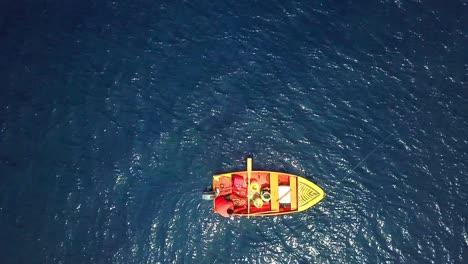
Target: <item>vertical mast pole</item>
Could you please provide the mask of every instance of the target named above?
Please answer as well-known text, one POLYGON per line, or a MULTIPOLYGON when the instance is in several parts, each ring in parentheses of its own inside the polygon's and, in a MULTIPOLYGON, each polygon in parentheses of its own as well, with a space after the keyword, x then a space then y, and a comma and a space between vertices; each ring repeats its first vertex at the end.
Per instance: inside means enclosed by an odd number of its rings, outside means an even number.
POLYGON ((248 219, 250 215, 250 182, 252 170, 252 158, 248 157, 250 158, 247 158, 247 167, 248 185, 247 197, 248 199, 248 219))

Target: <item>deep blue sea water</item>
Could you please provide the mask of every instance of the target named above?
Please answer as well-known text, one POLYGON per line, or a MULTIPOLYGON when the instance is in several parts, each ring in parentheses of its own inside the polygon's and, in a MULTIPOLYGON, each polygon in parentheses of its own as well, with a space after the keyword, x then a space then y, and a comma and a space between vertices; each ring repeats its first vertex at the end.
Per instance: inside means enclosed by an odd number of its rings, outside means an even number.
POLYGON ((400 0, 360 1, 129 1, 47 1, 5 0, 0 5, 0 263, 468 263, 468 29, 468 3, 463 0, 435 1, 400 0), (283 217, 226 220, 212 213, 211 203, 201 200, 201 190, 210 184, 213 173, 244 169, 247 155, 254 157, 254 169, 280 170, 304 176, 320 185, 328 195, 319 205, 303 213, 283 217))

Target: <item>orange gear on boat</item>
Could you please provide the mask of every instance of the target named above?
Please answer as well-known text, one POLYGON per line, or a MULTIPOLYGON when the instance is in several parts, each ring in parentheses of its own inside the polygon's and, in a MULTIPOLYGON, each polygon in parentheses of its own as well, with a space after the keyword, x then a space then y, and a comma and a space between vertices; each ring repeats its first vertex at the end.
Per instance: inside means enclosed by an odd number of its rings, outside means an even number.
POLYGON ((215 205, 214 210, 219 214, 224 217, 230 217, 228 210, 234 210, 234 203, 231 201, 226 200, 226 198, 221 196, 215 199, 215 205))

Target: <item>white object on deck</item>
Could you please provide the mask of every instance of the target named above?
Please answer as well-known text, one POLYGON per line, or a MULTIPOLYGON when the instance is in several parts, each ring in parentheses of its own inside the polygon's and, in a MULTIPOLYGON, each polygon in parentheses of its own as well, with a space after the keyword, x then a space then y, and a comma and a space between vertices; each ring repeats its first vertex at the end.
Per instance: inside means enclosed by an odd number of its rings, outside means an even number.
POLYGON ((278 195, 280 198, 279 203, 282 204, 290 204, 291 202, 291 196, 290 192, 291 190, 290 186, 280 186, 278 187, 279 191, 279 195, 278 195))

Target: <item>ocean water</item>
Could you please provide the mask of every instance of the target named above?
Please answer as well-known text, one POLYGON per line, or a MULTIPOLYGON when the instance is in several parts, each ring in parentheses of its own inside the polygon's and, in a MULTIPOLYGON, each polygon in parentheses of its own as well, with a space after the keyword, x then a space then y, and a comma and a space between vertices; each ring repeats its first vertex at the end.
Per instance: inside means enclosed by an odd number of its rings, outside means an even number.
POLYGON ((468 86, 468 6, 465 0, 435 1, 400 0, 360 1, 124 1, 4 1, 0 5, 0 263, 466 263, 468 259, 468 86), (201 190, 210 184, 212 174, 244 169, 247 155, 254 157, 254 169, 279 170, 301 175, 321 186, 328 195, 319 205, 303 213, 282 217, 227 220, 212 213, 211 203, 201 200, 201 190))

